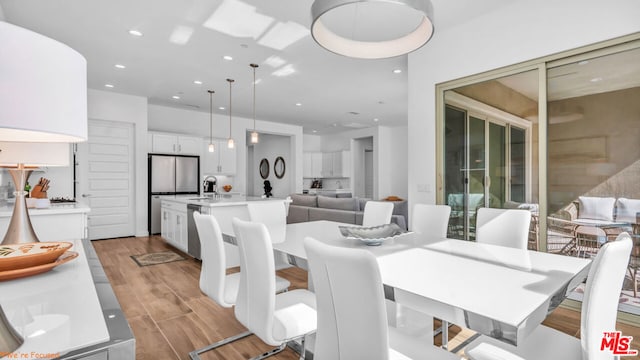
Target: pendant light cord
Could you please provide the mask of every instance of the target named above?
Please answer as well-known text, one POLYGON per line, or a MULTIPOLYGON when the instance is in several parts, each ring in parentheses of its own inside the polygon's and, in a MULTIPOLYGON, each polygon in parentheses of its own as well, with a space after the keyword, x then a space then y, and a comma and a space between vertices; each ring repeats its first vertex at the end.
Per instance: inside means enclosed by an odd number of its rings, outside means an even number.
POLYGON ((212 108, 213 110, 212 98, 214 91, 212 90, 208 90, 208 91, 210 95, 210 144, 212 144, 212 127, 213 119, 212 108))
POLYGON ((229 100, 229 139, 233 138, 232 137, 231 135, 232 133, 232 83, 235 81, 232 79, 227 79, 227 80, 229 83, 229 95, 230 93, 229 100))

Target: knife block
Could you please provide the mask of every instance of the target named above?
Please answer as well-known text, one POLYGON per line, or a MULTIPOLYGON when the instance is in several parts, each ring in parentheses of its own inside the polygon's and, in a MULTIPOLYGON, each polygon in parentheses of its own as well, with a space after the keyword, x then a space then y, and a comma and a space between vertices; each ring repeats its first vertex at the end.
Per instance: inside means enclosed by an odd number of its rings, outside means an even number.
POLYGON ((46 191, 42 191, 42 186, 40 185, 36 185, 32 188, 30 196, 32 198, 47 198, 47 193, 46 191))

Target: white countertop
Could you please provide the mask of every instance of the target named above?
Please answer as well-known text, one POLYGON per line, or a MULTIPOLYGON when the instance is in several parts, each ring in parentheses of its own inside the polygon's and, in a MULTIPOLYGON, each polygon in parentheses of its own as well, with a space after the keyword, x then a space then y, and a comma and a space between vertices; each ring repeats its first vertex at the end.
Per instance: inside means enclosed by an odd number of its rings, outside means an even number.
POLYGON ((101 343, 109 340, 109 335, 81 240, 74 240, 72 250, 79 253, 78 257, 45 273, 20 279, 0 282, 0 302, 7 317, 15 328, 25 339, 24 344, 15 352, 21 359, 44 358, 43 354, 55 354, 62 355, 70 351, 101 343))
MULTIPOLYGON (((28 209, 30 216, 61 214, 84 213, 90 212, 90 207, 84 204, 80 203, 53 203, 50 207, 46 208, 32 208, 28 209)), ((0 217, 8 217, 12 216, 14 204, 7 204, 0 207, 0 217)))
POLYGON ((286 201, 286 199, 280 198, 266 198, 247 196, 235 195, 228 197, 223 196, 218 198, 204 197, 195 195, 189 196, 181 195, 177 195, 174 197, 162 197, 161 201, 168 201, 183 204, 193 204, 210 207, 229 206, 243 206, 251 202, 262 201, 286 201))

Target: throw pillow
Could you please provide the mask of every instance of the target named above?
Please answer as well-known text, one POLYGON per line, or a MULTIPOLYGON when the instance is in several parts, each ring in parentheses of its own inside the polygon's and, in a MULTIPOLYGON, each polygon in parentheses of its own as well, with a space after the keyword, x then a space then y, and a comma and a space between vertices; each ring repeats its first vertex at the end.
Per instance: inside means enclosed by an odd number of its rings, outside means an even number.
POLYGON ((615 198, 609 197, 592 197, 580 196, 579 199, 578 218, 583 219, 591 219, 609 221, 613 221, 613 217, 615 201, 615 198))

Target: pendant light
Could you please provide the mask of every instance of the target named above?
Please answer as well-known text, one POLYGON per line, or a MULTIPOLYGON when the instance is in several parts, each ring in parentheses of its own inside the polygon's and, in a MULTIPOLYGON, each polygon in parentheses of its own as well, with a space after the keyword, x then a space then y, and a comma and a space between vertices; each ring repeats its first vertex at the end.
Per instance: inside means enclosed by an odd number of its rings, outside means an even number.
POLYGON ((229 136, 227 144, 228 149, 233 149, 235 146, 235 144, 231 134, 232 134, 232 122, 231 124, 232 118, 232 83, 236 80, 230 79, 226 79, 229 84, 229 136))
POLYGON ((213 143, 212 133, 213 121, 213 103, 212 98, 215 91, 211 90, 207 90, 210 95, 210 142, 208 146, 208 150, 209 152, 213 152, 215 151, 215 147, 213 143))
POLYGON ((256 75, 256 68, 259 68, 258 64, 253 63, 249 66, 253 68, 253 131, 251 134, 250 140, 252 144, 255 144, 259 142, 259 136, 256 130, 256 75))

